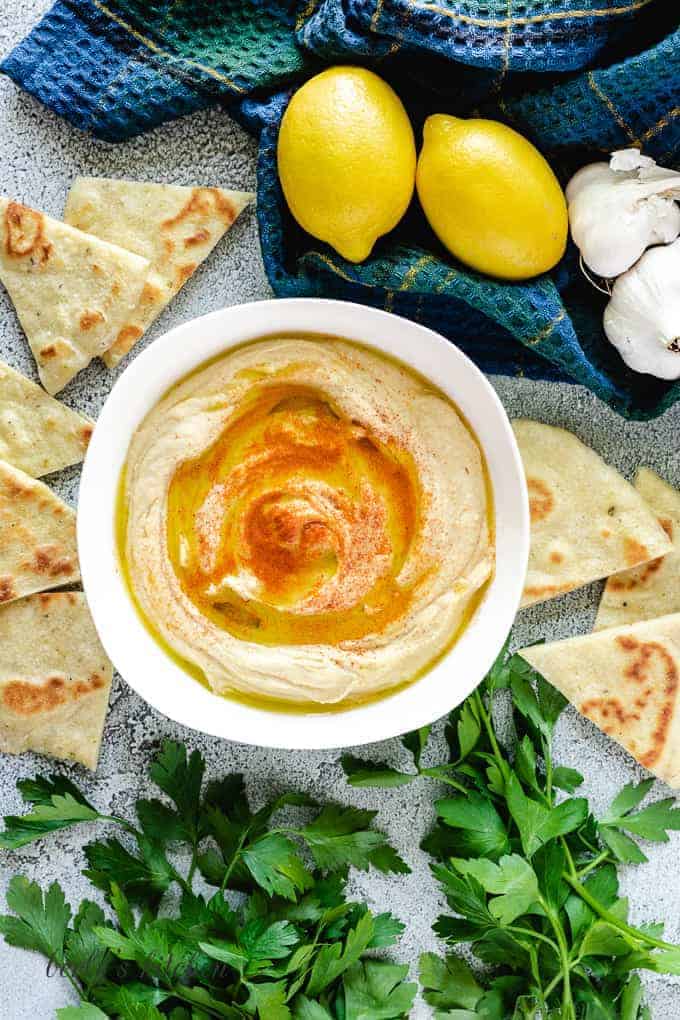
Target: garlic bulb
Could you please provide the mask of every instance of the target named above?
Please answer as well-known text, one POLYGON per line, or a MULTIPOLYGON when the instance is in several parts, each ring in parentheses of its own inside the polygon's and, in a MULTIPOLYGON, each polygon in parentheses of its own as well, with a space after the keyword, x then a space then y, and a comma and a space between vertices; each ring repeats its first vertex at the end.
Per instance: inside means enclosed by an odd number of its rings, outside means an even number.
POLYGON ((680 172, 659 168, 650 157, 643 156, 634 148, 613 153, 609 163, 593 163, 579 170, 567 185, 566 192, 571 233, 586 265, 595 273, 604 277, 614 277, 630 268, 650 245, 671 242, 680 234, 680 209, 673 199, 680 198, 680 172))
POLYGON ((654 248, 646 252, 634 266, 618 278, 614 284, 611 297, 604 314, 604 328, 608 339, 618 350, 624 361, 635 371, 670 380, 680 378, 680 239, 667 246, 654 248))

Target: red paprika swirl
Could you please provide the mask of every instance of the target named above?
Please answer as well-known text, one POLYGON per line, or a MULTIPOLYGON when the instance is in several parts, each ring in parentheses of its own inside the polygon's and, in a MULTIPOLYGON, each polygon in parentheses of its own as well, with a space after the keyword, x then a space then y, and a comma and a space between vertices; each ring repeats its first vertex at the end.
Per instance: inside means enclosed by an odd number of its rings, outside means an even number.
POLYGON ((133 439, 126 468, 124 557, 129 583, 149 624, 175 653, 201 671, 216 694, 237 693, 307 706, 368 698, 415 677, 449 646, 493 566, 483 460, 476 441, 448 398, 396 362, 343 340, 301 338, 264 339, 229 352, 177 385, 151 412, 133 439))

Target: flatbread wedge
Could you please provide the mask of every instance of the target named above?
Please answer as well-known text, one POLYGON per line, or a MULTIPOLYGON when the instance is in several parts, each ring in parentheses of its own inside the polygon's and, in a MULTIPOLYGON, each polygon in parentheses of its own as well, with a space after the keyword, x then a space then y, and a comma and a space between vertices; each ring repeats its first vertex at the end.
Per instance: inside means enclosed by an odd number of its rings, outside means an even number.
POLYGON ((0 457, 34 477, 39 477, 62 469, 82 461, 95 425, 90 419, 70 409, 49 395, 39 386, 4 363, 0 361, 0 457))
POLYGON ((513 426, 524 465, 529 492, 531 519, 531 540, 528 572, 522 602, 526 606, 549 599, 615 573, 650 561, 669 552, 673 544, 640 494, 617 471, 605 464, 601 457, 568 431, 529 420, 517 420, 513 426))
POLYGON ((617 574, 609 578, 602 596, 595 625, 596 630, 680 612, 680 493, 647 468, 640 468, 635 480, 635 487, 656 515, 660 523, 673 543, 673 549, 664 556, 632 570, 617 574))
POLYGON ((111 345, 139 299, 148 265, 140 256, 108 243, 7 198, 0 198, 0 279, 7 289, 36 361, 41 381, 48 393, 57 393, 94 357, 102 353, 111 345))
POLYGON ((662 617, 571 639, 524 649, 519 654, 572 702, 579 711, 620 744, 643 766, 675 788, 680 786, 680 613, 662 617))
POLYGON ((75 582, 80 578, 77 554, 75 512, 44 484, 0 460, 0 605, 33 593, 75 582))
POLYGON ((76 592, 35 594, 0 609, 0 751, 13 754, 29 751, 77 761, 94 771, 97 764, 112 677, 112 667, 101 646, 83 594, 76 592))
POLYGON ((114 244, 118 244, 149 260, 150 266, 138 305, 122 325, 113 344, 103 357, 109 369, 118 364, 209 254, 243 209, 253 198, 252 194, 209 187, 185 187, 159 183, 82 177, 76 179, 69 192, 64 214, 66 222, 114 244))

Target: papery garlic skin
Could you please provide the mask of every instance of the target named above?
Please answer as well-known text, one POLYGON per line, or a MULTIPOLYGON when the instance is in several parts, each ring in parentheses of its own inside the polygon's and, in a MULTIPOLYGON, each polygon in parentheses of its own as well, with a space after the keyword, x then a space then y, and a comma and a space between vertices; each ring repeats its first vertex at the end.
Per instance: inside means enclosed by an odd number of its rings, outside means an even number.
POLYGON ((613 286, 612 295, 604 314, 604 329, 608 339, 617 349, 625 363, 635 371, 668 380, 680 379, 680 239, 667 246, 653 248, 645 253, 636 265, 618 278, 613 286))
POLYGON ((668 244, 680 235, 680 208, 673 199, 680 198, 680 172, 659 168, 650 157, 643 156, 636 150, 622 150, 613 153, 609 164, 603 162, 586 165, 573 176, 566 188, 571 233, 585 263, 595 274, 609 278, 617 276, 631 267, 649 246, 656 244, 668 244))

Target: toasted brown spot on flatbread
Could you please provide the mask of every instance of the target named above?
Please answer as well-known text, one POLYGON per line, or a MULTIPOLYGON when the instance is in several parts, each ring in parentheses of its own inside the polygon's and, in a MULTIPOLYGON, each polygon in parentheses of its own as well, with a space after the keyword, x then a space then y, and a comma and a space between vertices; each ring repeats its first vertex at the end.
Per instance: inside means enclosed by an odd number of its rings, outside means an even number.
MULTIPOLYGON (((645 709, 651 709, 652 717, 647 745, 643 747, 634 747, 635 755, 643 766, 651 769, 657 763, 663 751, 672 719, 676 693, 678 686, 678 672, 673 658, 662 644, 652 641, 642 642, 629 635, 619 635, 616 639, 617 644, 630 656, 630 660, 623 672, 623 677, 641 691, 633 702, 637 711, 629 711, 619 697, 590 698, 580 706, 580 711, 599 726, 601 720, 614 715, 621 726, 631 721, 640 722, 645 709), (657 696, 658 706, 649 705, 653 694, 657 696)), ((606 733, 613 733, 612 727, 602 727, 606 733)), ((631 746, 638 743, 631 736, 628 741, 631 746)))
POLYGON ((5 212, 5 246, 8 256, 16 258, 30 256, 35 258, 41 266, 48 261, 52 248, 45 238, 45 220, 43 214, 16 202, 10 201, 5 212))
POLYGON ((97 674, 92 674, 87 681, 78 681, 74 686, 74 690, 77 695, 83 696, 88 694, 95 690, 101 689, 105 683, 104 677, 97 674))
POLYGON ((608 529, 602 529, 601 534, 602 537, 606 539, 610 537, 612 532, 608 529))
POLYGON ((0 481, 0 488, 9 498, 14 500, 28 495, 32 493, 32 488, 27 484, 22 484, 18 475, 14 476, 3 475, 0 481))
POLYGON ((673 522, 668 518, 659 518, 659 523, 666 533, 669 539, 673 540, 674 535, 673 522))
POLYGON ((79 436, 83 443, 87 445, 89 442, 93 433, 93 424, 87 423, 81 427, 79 431, 79 436))
POLYGON ((206 228, 201 228, 193 235, 185 239, 184 244, 186 248, 204 243, 210 239, 210 233, 206 228))
POLYGON ((553 584, 530 586, 524 587, 524 597, 531 597, 554 596, 571 590, 573 586, 570 582, 563 584, 553 584))
POLYGON ((615 575, 610 578, 608 582, 609 590, 615 592, 632 591, 641 586, 645 585, 653 575, 657 573, 663 563, 664 557, 659 557, 645 564, 644 564, 634 576, 624 576, 618 577, 615 575))
POLYGON ((552 563, 558 564, 563 562, 564 558, 563 554, 559 551, 553 550, 550 554, 550 559, 552 563))
POLYGON ((40 350, 39 354, 42 359, 47 360, 51 359, 57 356, 58 352, 55 344, 49 344, 40 350))
POLYGON ((87 331, 91 329, 99 323, 104 321, 104 315, 99 311, 87 311, 80 317, 80 326, 83 331, 87 331))
POLYGON ((140 297, 140 303, 150 304, 154 304, 162 298, 163 296, 161 289, 146 281, 142 290, 140 297))
POLYGON ((189 263, 178 267, 176 275, 175 285, 177 289, 181 288, 184 284, 191 276, 198 266, 194 263, 189 263))
POLYGON ((53 710, 66 702, 67 698, 64 679, 58 676, 49 677, 39 685, 20 680, 10 681, 3 690, 3 701, 5 706, 19 715, 30 716, 53 710))
POLYGON ((15 592, 12 578, 7 576, 2 576, 0 579, 0 603, 10 601, 15 597, 15 592))
POLYGON ((170 256, 173 254, 175 247, 174 242, 168 238, 163 239, 163 246, 167 255, 170 256))
POLYGON ((122 328, 119 332, 116 340, 107 353, 105 353, 105 357, 110 354, 116 355, 118 359, 122 358, 134 345, 138 339, 142 336, 144 331, 138 327, 133 325, 129 325, 122 328))
POLYGON ((133 343, 142 336, 143 332, 139 327, 133 325, 129 325, 122 328, 119 332, 116 339, 115 346, 121 345, 121 346, 133 343))
POLYGON ((10 681, 3 690, 3 703, 10 710, 21 716, 33 716, 54 710, 69 701, 74 701, 104 687, 105 679, 97 674, 93 674, 85 681, 79 681, 69 687, 61 676, 48 677, 44 682, 37 684, 21 680, 10 681))
POLYGON ((627 535, 624 539, 624 556, 626 561, 629 566, 634 566, 644 561, 649 558, 649 552, 645 545, 627 535))
POLYGON ((169 229, 179 224, 185 219, 194 214, 209 215, 212 211, 228 225, 232 223, 236 217, 236 211, 233 205, 219 189, 213 188, 200 187, 194 188, 189 199, 177 215, 162 222, 161 227, 165 229, 169 229))
POLYGON ((554 500, 552 494, 547 486, 540 480, 533 478, 527 478, 527 483, 529 494, 530 517, 533 523, 544 518, 551 512, 554 506, 554 500))
POLYGON ((25 568, 34 570, 37 573, 53 577, 73 574, 76 568, 74 563, 70 558, 60 555, 56 547, 47 545, 36 549, 31 562, 25 564, 25 568))

